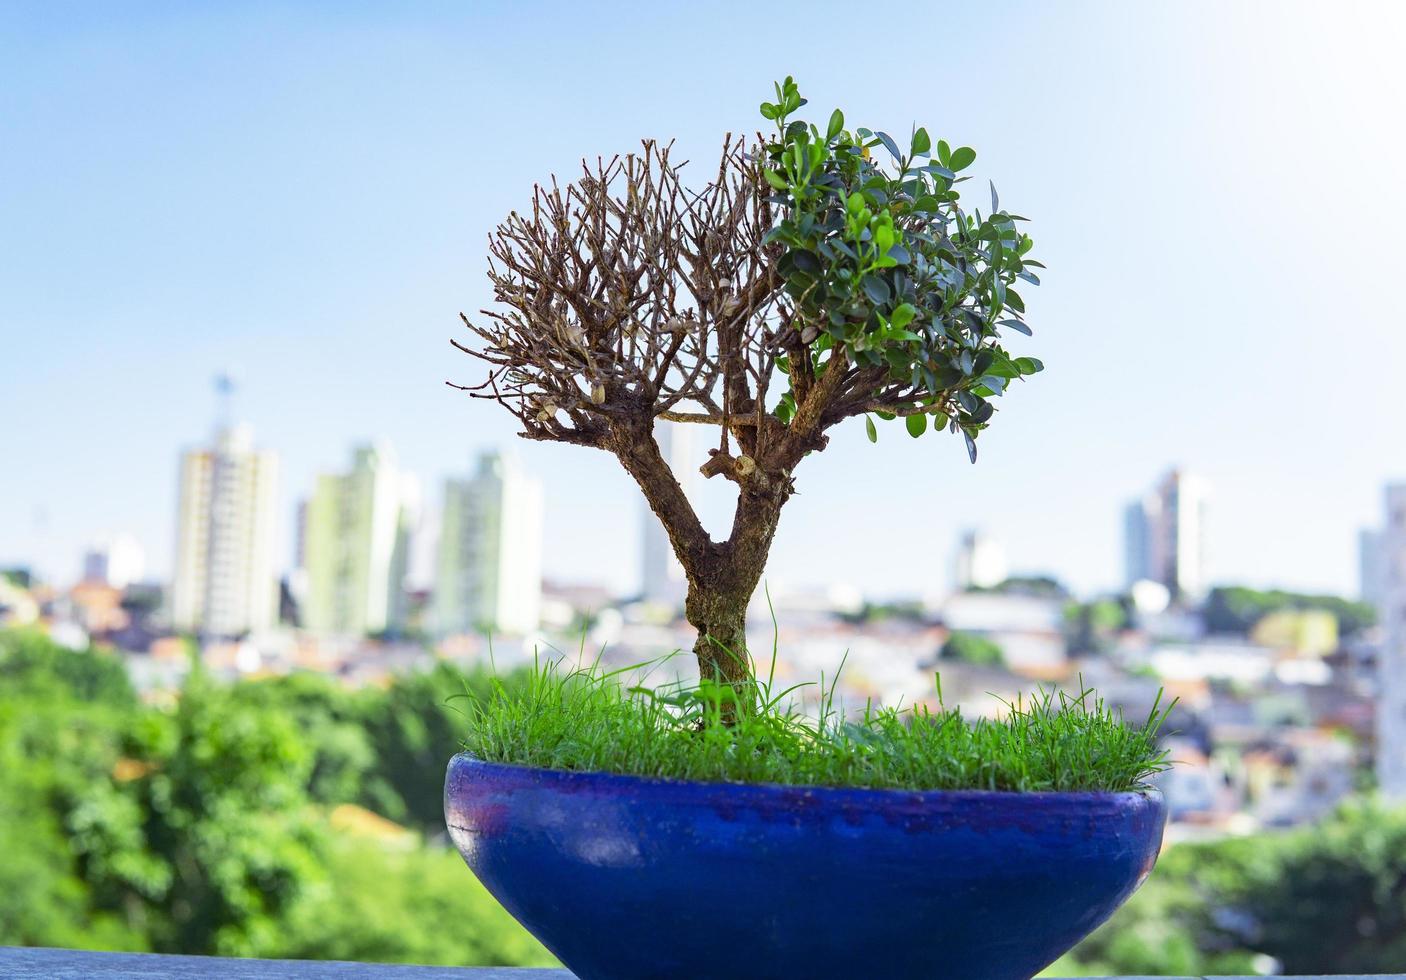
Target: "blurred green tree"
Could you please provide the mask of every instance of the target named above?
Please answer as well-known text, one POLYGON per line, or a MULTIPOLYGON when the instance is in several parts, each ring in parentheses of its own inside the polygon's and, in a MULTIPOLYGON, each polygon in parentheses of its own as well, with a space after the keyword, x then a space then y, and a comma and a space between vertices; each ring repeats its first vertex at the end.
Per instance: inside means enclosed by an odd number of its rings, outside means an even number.
POLYGON ((941 660, 954 661, 973 665, 998 667, 1004 665, 1004 655, 1000 646, 992 640, 978 634, 963 632, 953 632, 942 645, 939 654, 941 660))
POLYGON ((1349 638, 1376 623, 1375 609, 1369 604, 1330 595, 1316 595, 1275 590, 1264 591, 1238 586, 1220 586, 1212 589, 1203 604, 1202 611, 1208 629, 1214 632, 1247 634, 1259 620, 1269 613, 1285 609, 1304 610, 1325 610, 1337 618, 1340 637, 1349 638))
POLYGON ((388 847, 374 840, 351 837, 337 841, 329 851, 327 879, 310 889, 305 899, 291 912, 274 944, 260 952, 266 956, 440 965, 491 965, 552 966, 557 962, 487 893, 452 850, 388 847))

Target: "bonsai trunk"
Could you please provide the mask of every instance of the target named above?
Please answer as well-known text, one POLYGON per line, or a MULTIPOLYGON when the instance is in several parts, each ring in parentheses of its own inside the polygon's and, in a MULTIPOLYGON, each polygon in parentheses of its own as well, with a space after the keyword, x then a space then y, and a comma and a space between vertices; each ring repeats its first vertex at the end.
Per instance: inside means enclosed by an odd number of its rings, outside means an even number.
POLYGON ((746 613, 752 590, 737 591, 690 581, 685 604, 685 614, 688 621, 697 631, 698 636, 693 648, 699 667, 700 677, 737 687, 746 681, 750 673, 750 663, 747 652, 745 627, 746 613))
MULTIPOLYGON (((694 647, 701 677, 740 688, 751 677, 745 631, 746 609, 761 578, 783 506, 790 493, 789 469, 769 475, 754 464, 745 473, 733 464, 727 471, 740 488, 731 535, 724 543, 711 540, 664 459, 652 435, 652 416, 620 422, 608 445, 640 486, 651 508, 663 525, 689 580, 684 613, 698 634, 694 647)), ((715 457, 736 464, 731 458, 721 454, 715 457)))
MULTIPOLYGON (((685 616, 699 634, 694 647, 701 678, 718 680, 737 689, 752 676, 745 631, 747 608, 763 574, 781 509, 789 492, 757 492, 751 488, 742 487, 730 540, 713 546, 688 573, 689 586, 685 604, 685 616)), ((789 486, 779 480, 773 486, 789 486)))

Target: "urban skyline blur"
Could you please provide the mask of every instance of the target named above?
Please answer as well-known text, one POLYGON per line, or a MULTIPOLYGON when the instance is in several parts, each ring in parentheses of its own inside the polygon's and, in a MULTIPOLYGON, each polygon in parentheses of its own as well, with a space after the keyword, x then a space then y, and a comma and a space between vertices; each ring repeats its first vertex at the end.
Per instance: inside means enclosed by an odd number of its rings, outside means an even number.
MULTIPOLYGON (((777 64, 766 36, 662 6, 619 7, 629 34, 581 8, 429 4, 391 16, 368 7, 157 7, 122 17, 100 5, 9 5, 0 15, 0 111, 17 152, 0 156, 0 322, 5 354, 0 360, 0 559, 71 579, 88 540, 123 528, 143 540, 155 577, 173 572, 174 449, 208 438, 208 377, 228 365, 242 377, 239 411, 284 462, 279 513, 358 441, 389 440, 406 468, 429 479, 464 468, 477 452, 515 442, 510 418, 443 387, 476 374, 448 345, 458 313, 485 305, 482 235, 550 173, 569 175, 582 155, 630 148, 641 135, 678 136, 682 154, 706 161, 723 132, 757 126, 756 105, 777 75, 796 74, 819 115, 840 103, 897 131, 914 122, 978 149, 975 174, 1026 215, 1049 274, 1029 299, 1034 338, 1021 344, 1049 369, 1009 396, 973 467, 955 440, 912 441, 891 425, 871 447, 856 423, 802 467, 773 552, 771 580, 818 585, 848 580, 879 595, 920 592, 931 563, 965 527, 980 527, 1005 542, 1013 569, 1053 571, 1084 592, 1120 584, 1121 509, 1170 465, 1200 473, 1212 489, 1206 579, 1346 593, 1356 588, 1356 531, 1376 519, 1381 485, 1404 475, 1396 447, 1406 415, 1406 390, 1346 373, 1362 352, 1385 365, 1406 359, 1406 334, 1393 327, 1358 259, 1389 269, 1402 258, 1403 189, 1392 173, 1402 137, 1390 119, 1403 96, 1394 47, 1406 10, 1396 5, 1015 5, 1000 22, 1001 71, 990 71, 991 43, 944 51, 951 72, 989 80, 956 101, 929 87, 923 58, 896 58, 882 76, 833 70, 846 38, 822 15, 797 26, 789 64, 777 64), (706 95, 671 61, 672 39, 686 35, 721 54, 706 95), (1308 195, 1317 215, 1369 211, 1350 250, 1303 220, 1308 195), (869 506, 876 480, 909 496, 924 514, 917 527, 900 509, 869 506), (1364 283, 1364 288, 1295 289, 1302 282, 1364 283)), ((631 588, 639 575, 637 491, 610 458, 583 449, 515 443, 547 495, 544 566, 551 577, 631 588)), ((943 13, 953 36, 987 37, 995 25, 978 7, 943 13)), ((716 534, 730 513, 725 489, 702 481, 703 515, 716 534)))
MULTIPOLYGON (((258 633, 289 619, 280 608, 279 589, 290 590, 299 612, 296 623, 315 634, 358 637, 403 629, 408 622, 408 596, 420 589, 434 606, 423 622, 439 635, 500 631, 523 637, 537 631, 546 550, 543 481, 524 468, 515 447, 483 449, 467 479, 460 470, 426 477, 400 467, 394 446, 386 440, 352 442, 350 470, 319 472, 310 487, 294 489, 292 507, 281 513, 280 460, 230 408, 237 383, 223 372, 215 377, 217 405, 209 438, 179 451, 173 572, 156 574, 144 542, 121 526, 93 536, 74 557, 75 574, 55 576, 33 561, 0 562, 50 586, 99 583, 121 590, 131 584, 169 589, 165 612, 172 627, 219 638, 258 633)), ((1071 592, 1088 597, 1121 595, 1158 607, 1196 603, 1215 586, 1255 586, 1260 583, 1213 582, 1206 575, 1212 490, 1196 473, 1171 465, 1121 508, 1122 575, 1115 587, 1071 592)), ((966 527, 948 543, 927 577, 900 594, 875 592, 852 580, 777 584, 777 588, 855 596, 856 601, 914 600, 928 604, 952 593, 996 588, 1011 580, 1041 578, 1071 587, 1056 569, 1011 567, 1006 542, 982 527, 966 527)), ((556 588, 583 587, 678 610, 687 586, 666 534, 642 497, 636 498, 639 532, 635 547, 639 576, 623 587, 609 575, 554 581, 556 588)), ((1337 594, 1380 606, 1391 600, 1392 557, 1401 547, 1390 535, 1406 483, 1388 483, 1381 489, 1389 524, 1370 522, 1354 532, 1356 579, 1337 594)), ((703 482, 694 469, 701 455, 692 426, 659 421, 655 434, 663 454, 696 507, 703 482)))
MULTIPOLYGON (((512 540, 528 545, 527 572, 515 580, 587 586, 664 605, 682 604, 686 583, 662 528, 640 495, 624 504, 637 511, 637 535, 628 548, 613 548, 599 575, 573 578, 551 575, 543 532, 550 509, 543 503, 543 480, 524 472, 516 442, 484 447, 475 455, 477 476, 463 479, 464 465, 429 476, 398 468, 395 447, 386 439, 348 441, 353 467, 350 473, 318 472, 307 488, 283 488, 280 478, 281 456, 263 445, 254 450, 254 429, 231 414, 236 381, 226 372, 215 375, 216 407, 209 435, 180 448, 170 564, 120 522, 92 533, 75 552, 51 562, 0 553, 0 568, 19 568, 55 585, 91 582, 171 586, 170 615, 177 628, 199 629, 201 596, 222 591, 189 570, 195 560, 191 542, 200 542, 200 561, 220 536, 218 525, 196 515, 221 510, 217 487, 221 459, 237 458, 240 524, 259 524, 256 576, 309 589, 310 627, 325 634, 364 635, 391 626, 401 589, 435 589, 439 580, 460 577, 442 539, 447 521, 454 537, 457 514, 477 522, 477 485, 487 478, 508 481, 495 495, 535 514, 512 540), (318 564, 359 564, 360 586, 366 588, 367 563, 379 568, 382 595, 370 615, 347 612, 347 600, 320 591, 318 564), (344 552, 351 538, 374 540, 366 555, 344 552), (348 536, 347 497, 360 509, 354 535, 348 536), (309 539, 320 543, 310 564, 309 539), (619 574, 619 567, 634 564, 635 574, 619 574)), ((967 526, 936 546, 941 557, 928 576, 896 591, 873 590, 854 578, 777 582, 778 589, 838 589, 872 602, 899 599, 929 600, 956 589, 994 587, 1009 576, 1049 577, 1083 595, 1135 594, 1137 585, 1152 582, 1166 588, 1168 600, 1201 598, 1213 584, 1281 588, 1280 582, 1216 580, 1207 574, 1207 555, 1216 553, 1210 530, 1212 488, 1199 475, 1179 465, 1168 465, 1108 521, 1119 527, 1120 558, 1095 588, 1080 588, 1057 569, 1011 564, 1008 542, 983 526, 967 526)), ((1380 532, 1372 520, 1352 531, 1353 578, 1345 588, 1322 591, 1380 604, 1380 532)), ((696 507, 707 507, 695 466, 704 456, 689 426, 659 422, 655 438, 696 507)), ((236 635, 278 622, 276 594, 258 615, 235 614, 241 629, 214 629, 215 635, 236 635)), ((461 631, 500 620, 461 611, 453 619, 461 631)), ((507 615, 513 633, 531 633, 536 613, 507 615)), ((1403 484, 1389 481, 1378 490, 1390 502, 1403 484)))

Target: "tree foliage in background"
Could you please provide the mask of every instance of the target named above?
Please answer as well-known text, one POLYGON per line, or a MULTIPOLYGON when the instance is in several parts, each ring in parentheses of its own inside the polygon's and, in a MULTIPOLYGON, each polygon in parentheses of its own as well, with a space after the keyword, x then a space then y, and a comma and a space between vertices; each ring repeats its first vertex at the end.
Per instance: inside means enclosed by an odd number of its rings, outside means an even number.
POLYGON ((1274 590, 1258 590, 1240 586, 1222 586, 1211 589, 1201 609, 1207 628, 1212 632, 1248 634, 1258 621, 1270 613, 1282 610, 1320 610, 1330 612, 1337 619, 1339 636, 1348 639, 1376 623, 1375 609, 1369 604, 1330 595, 1317 595, 1274 590))
POLYGON ((685 614, 699 635, 694 648, 702 675, 745 688, 745 617, 801 460, 828 445, 827 429, 863 415, 870 439, 878 438, 874 419, 901 421, 910 436, 946 429, 961 435, 974 462, 977 441, 1010 384, 1043 368, 1039 361, 1007 352, 1005 337, 1029 332, 1017 283, 1038 283, 1022 218, 1003 209, 992 186, 989 211, 962 202, 957 188, 976 153, 915 130, 903 145, 883 131, 849 127, 838 109, 823 127, 794 118, 805 102, 789 77, 760 111, 776 130, 756 145, 728 137, 718 166, 698 188, 687 187, 669 146, 646 140, 641 152, 586 165, 575 184, 538 186, 528 209, 513 213, 490 236, 490 279, 498 305, 469 326, 472 343, 458 347, 488 364, 488 378, 469 392, 501 403, 521 422, 523 437, 599 448, 613 453, 638 484, 665 529, 688 578, 685 614), (718 427, 718 440, 701 472, 736 483, 737 503, 731 532, 723 542, 711 539, 659 449, 653 433, 657 419, 718 427))
POLYGON ((1073 601, 1066 604, 1064 611, 1064 633, 1067 653, 1071 656, 1101 655, 1108 652, 1113 646, 1119 632, 1129 627, 1132 621, 1130 599, 1124 597, 1120 599, 1105 598, 1084 602, 1073 601))
MULTIPOLYGON (((465 673, 441 662, 429 671, 400 678, 384 691, 366 692, 360 708, 361 723, 378 764, 359 797, 368 807, 431 835, 443 831, 443 786, 447 760, 462 739, 463 719, 453 700, 466 694, 487 695, 490 675, 482 670, 465 673)), ((510 686, 517 682, 511 674, 503 681, 510 686)))
POLYGON ((115 657, 71 651, 54 646, 38 631, 0 631, 0 855, 0 943, 141 950, 149 946, 146 936, 117 910, 92 902, 91 889, 73 852, 71 816, 95 786, 107 783, 119 755, 122 738, 135 722, 138 706, 121 663, 115 657))
POLYGON ((1312 828, 1170 848, 1141 890, 1114 917, 1050 970, 1051 975, 1241 975, 1255 973, 1255 956, 1273 957, 1285 975, 1349 975, 1399 972, 1406 959, 1406 811, 1386 809, 1370 801, 1356 801, 1312 828))
POLYGON ((368 840, 348 839, 335 842, 328 853, 327 880, 316 886, 285 921, 273 944, 260 952, 263 956, 452 966, 461 965, 552 966, 556 962, 466 870, 458 853, 448 849, 392 849, 368 840))
POLYGON ((469 965, 550 963, 550 957, 497 906, 451 851, 359 840, 332 833, 324 816, 333 804, 375 801, 429 834, 443 830, 438 786, 458 738, 444 700, 463 691, 467 682, 448 666, 397 681, 387 690, 345 691, 327 678, 298 675, 224 686, 194 672, 174 709, 140 705, 117 658, 97 650, 67 651, 38 633, 0 631, 0 854, 0 943, 182 953, 330 957, 469 965), (422 791, 427 785, 436 796, 432 814, 422 791), (414 786, 418 792, 408 800, 399 791, 414 786))
POLYGON ((97 891, 118 905, 139 907, 157 948, 168 950, 209 950, 221 955, 250 955, 269 944, 308 883, 321 877, 325 831, 308 795, 314 759, 292 719, 280 712, 251 710, 196 671, 173 712, 148 714, 132 737, 132 778, 119 780, 108 794, 93 793, 106 806, 86 820, 82 847, 97 891))
POLYGON ((953 632, 942 645, 939 654, 940 659, 980 666, 1001 667, 1004 663, 1004 653, 1000 646, 992 640, 978 634, 963 632, 953 632))
POLYGON ((1049 575, 1017 575, 1008 577, 995 586, 970 585, 966 591, 974 593, 991 593, 1050 599, 1068 599, 1070 595, 1069 589, 1059 580, 1049 575))

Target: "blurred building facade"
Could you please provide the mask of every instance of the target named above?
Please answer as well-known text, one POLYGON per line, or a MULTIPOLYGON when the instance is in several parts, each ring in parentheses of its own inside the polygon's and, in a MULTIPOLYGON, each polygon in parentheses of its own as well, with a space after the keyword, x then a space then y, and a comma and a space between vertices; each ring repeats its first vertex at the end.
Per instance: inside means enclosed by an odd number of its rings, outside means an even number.
POLYGON ((1161 583, 1173 597, 1198 597, 1204 589, 1205 517, 1208 492, 1204 481, 1180 469, 1173 469, 1166 474, 1146 496, 1129 504, 1124 511, 1125 583, 1130 587, 1140 581, 1161 583))
POLYGON ((958 592, 977 588, 993 588, 1006 580, 1008 570, 1005 552, 999 541, 976 528, 962 532, 954 564, 955 587, 958 592))
POLYGON ((1364 565, 1372 580, 1363 591, 1374 597, 1382 632, 1382 642, 1378 657, 1378 691, 1376 717, 1377 741, 1376 770, 1380 791, 1387 797, 1398 800, 1406 799, 1406 482, 1386 487, 1384 524, 1371 537, 1372 561, 1364 565))
POLYGON ((276 499, 277 457, 271 452, 254 449, 251 429, 243 424, 218 428, 212 446, 183 452, 180 465, 176 561, 172 587, 171 620, 176 629, 220 637, 232 637, 267 628, 276 622, 278 587, 276 568, 276 499))
POLYGON ((145 554, 137 540, 130 534, 120 533, 102 537, 90 546, 83 556, 83 578, 86 582, 110 586, 119 590, 142 580, 145 573, 145 554))
POLYGON ((526 634, 538 629, 541 605, 543 528, 543 496, 540 482, 526 474, 513 456, 487 452, 479 458, 476 474, 468 479, 449 479, 445 483, 433 608, 434 626, 441 635, 482 631, 526 634))
POLYGON ((376 633, 399 626, 404 614, 403 590, 414 501, 406 499, 405 484, 389 445, 363 445, 354 449, 350 468, 342 473, 321 475, 301 514, 300 549, 306 580, 302 610, 304 627, 316 632, 349 635, 376 633))

